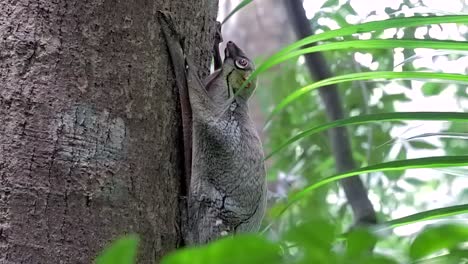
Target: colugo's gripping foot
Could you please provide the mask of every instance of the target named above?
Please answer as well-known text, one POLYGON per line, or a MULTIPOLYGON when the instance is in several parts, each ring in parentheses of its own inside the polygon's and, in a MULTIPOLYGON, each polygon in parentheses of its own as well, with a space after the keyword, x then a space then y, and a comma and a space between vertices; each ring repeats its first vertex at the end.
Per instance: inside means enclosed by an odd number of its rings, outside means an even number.
POLYGON ((216 26, 215 24, 216 29, 214 30, 216 30, 215 35, 215 43, 219 43, 218 44, 223 42, 223 39, 221 31, 222 27, 222 26, 221 22, 217 21, 216 22, 216 26))
POLYGON ((223 39, 221 31, 222 26, 221 22, 217 21, 216 24, 213 49, 214 69, 217 70, 221 68, 222 66, 222 61, 219 49, 219 44, 223 42, 223 39))
POLYGON ((170 52, 172 52, 171 48, 172 49, 175 49, 179 47, 180 47, 181 51, 179 52, 183 55, 183 39, 180 35, 178 30, 176 26, 175 20, 173 14, 167 11, 158 11, 158 18, 170 52))

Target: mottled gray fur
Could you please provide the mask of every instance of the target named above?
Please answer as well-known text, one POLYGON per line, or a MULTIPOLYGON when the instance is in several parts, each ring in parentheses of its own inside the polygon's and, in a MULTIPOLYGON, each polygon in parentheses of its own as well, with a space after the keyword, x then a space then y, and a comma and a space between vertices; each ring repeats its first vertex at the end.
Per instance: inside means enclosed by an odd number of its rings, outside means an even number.
POLYGON ((243 82, 254 69, 254 65, 234 43, 228 41, 222 68, 208 77, 205 83, 201 82, 196 74, 197 70, 189 58, 185 58, 176 33, 171 19, 165 15, 162 24, 175 70, 183 68, 185 72, 193 118, 192 159, 192 170, 188 201, 188 224, 186 237, 189 244, 202 244, 226 235, 258 231, 265 211, 266 203, 266 181, 265 177, 264 156, 261 143, 249 114, 247 101, 255 89, 256 81, 252 81, 246 88, 240 89, 243 82), (184 60, 187 65, 175 65, 184 60))
POLYGON ((190 241, 196 243, 205 243, 222 235, 243 232, 258 232, 265 210, 266 196, 265 167, 264 169, 262 146, 249 114, 246 100, 237 96, 228 97, 228 93, 233 95, 235 88, 228 92, 226 67, 222 68, 218 77, 213 81, 208 89, 210 93, 201 93, 189 91, 193 114, 193 151, 192 174, 189 201, 189 224, 190 241), (199 96, 208 97, 207 104, 197 103, 203 100, 199 96))

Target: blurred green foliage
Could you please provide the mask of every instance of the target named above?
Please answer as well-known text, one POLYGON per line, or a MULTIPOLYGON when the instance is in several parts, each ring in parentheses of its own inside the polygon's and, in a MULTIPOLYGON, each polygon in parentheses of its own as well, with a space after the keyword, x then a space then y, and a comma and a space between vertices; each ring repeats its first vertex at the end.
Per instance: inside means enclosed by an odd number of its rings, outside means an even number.
POLYGON ((137 254, 138 239, 137 235, 128 235, 117 240, 105 249, 103 251, 96 259, 95 264, 131 264, 135 263, 137 254))
POLYGON ((190 263, 194 264, 217 263, 233 264, 242 263, 269 263, 273 264, 277 263, 281 263, 280 247, 275 243, 269 241, 259 236, 251 235, 238 235, 235 239, 228 237, 211 244, 199 247, 190 248, 186 250, 179 251, 168 255, 162 262, 162 264, 175 264, 190 263))

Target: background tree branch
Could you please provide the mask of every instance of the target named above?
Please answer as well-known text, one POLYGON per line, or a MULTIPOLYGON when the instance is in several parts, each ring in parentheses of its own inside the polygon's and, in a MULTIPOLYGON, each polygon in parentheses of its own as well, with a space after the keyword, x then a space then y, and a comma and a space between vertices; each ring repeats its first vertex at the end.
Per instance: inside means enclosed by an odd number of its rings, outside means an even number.
MULTIPOLYGON (((376 223, 376 218, 375 211, 367 195, 367 191, 361 179, 357 176, 340 181, 353 212, 356 224, 371 223, 376 223)), ((338 173, 339 172, 347 171, 355 168, 355 164, 352 154, 351 146, 347 130, 343 127, 330 130, 329 137, 338 173)), ((296 33, 298 40, 313 34, 310 23, 306 16, 303 6, 302 0, 285 0, 284 3, 289 14, 289 19, 296 33)), ((324 104, 327 115, 330 120, 342 119, 344 116, 342 102, 336 85, 330 85, 319 89, 320 96, 324 104)), ((329 69, 324 56, 320 53, 311 53, 304 56, 308 70, 313 78, 317 81, 328 78, 333 76, 329 69)))

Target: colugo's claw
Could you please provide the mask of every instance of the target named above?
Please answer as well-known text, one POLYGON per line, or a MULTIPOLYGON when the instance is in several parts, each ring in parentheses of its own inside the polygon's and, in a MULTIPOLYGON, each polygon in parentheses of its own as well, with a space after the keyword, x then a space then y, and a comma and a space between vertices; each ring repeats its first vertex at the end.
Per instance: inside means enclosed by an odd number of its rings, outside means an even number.
POLYGON ((178 31, 179 32, 175 25, 176 25, 174 17, 172 13, 167 11, 161 11, 161 10, 157 12, 158 14, 158 19, 162 28, 162 30, 168 43, 168 44, 173 45, 175 41, 176 42, 181 46, 181 49, 183 47, 183 43, 182 39, 184 39, 179 35, 178 31))
MULTIPOLYGON (((183 49, 181 38, 176 28, 172 13, 165 11, 158 11, 158 19, 160 23, 172 61, 173 61, 174 68, 176 75, 176 81, 180 82, 184 82, 186 78, 185 73, 185 55, 183 49)), ((180 86, 185 86, 184 84, 180 86)))
POLYGON ((222 26, 221 22, 217 21, 216 22, 216 27, 215 25, 216 29, 214 30, 216 30, 215 35, 215 42, 218 43, 218 44, 223 42, 223 39, 221 31, 222 26))
POLYGON ((214 39, 213 44, 214 42, 213 48, 214 68, 216 70, 220 69, 221 68, 223 63, 221 57, 219 49, 219 45, 222 41, 223 43, 223 39, 221 31, 222 24, 218 21, 217 20, 215 27, 215 32, 214 39))
POLYGON ((157 12, 158 16, 158 19, 165 33, 170 33, 176 35, 177 35, 177 31, 175 28, 175 27, 171 13, 167 11, 159 11, 157 12))

